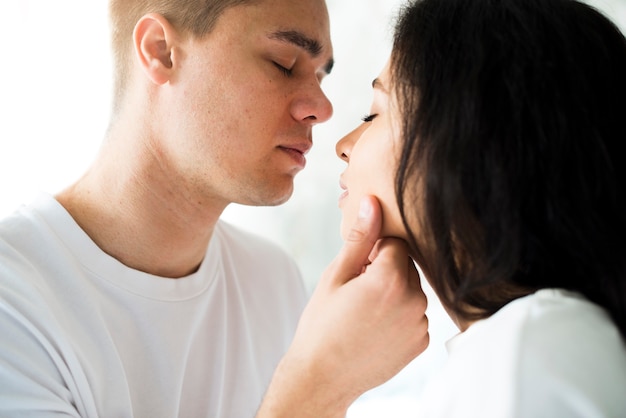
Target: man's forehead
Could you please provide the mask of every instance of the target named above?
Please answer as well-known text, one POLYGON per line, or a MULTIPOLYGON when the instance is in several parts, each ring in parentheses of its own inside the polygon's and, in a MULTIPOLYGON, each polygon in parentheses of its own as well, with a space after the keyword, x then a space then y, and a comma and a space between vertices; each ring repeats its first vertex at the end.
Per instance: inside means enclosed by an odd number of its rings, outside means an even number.
POLYGON ((230 23, 223 26, 232 32, 243 31, 253 31, 268 39, 293 45, 301 49, 313 58, 320 58, 325 61, 323 65, 325 73, 329 73, 334 65, 328 13, 325 0, 252 0, 240 4, 231 8, 230 23), (236 21, 243 18, 241 22, 236 21))

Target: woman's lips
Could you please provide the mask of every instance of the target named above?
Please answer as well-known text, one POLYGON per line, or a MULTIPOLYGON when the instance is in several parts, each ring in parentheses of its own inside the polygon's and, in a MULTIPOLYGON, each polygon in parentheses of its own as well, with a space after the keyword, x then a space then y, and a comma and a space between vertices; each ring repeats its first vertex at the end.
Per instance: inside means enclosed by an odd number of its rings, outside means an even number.
POLYGON ((349 192, 348 192, 347 188, 341 179, 340 180, 339 184, 341 189, 345 191, 340 195, 338 201, 340 207, 341 205, 341 203, 344 198, 348 196, 349 192))

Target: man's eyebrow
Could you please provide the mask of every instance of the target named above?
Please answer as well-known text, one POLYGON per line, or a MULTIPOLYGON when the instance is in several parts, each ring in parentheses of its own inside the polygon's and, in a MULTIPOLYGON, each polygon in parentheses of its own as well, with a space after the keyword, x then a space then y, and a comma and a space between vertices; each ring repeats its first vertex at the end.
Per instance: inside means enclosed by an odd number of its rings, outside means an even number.
MULTIPOLYGON (((277 31, 273 32, 268 35, 269 38, 293 44, 307 51, 312 57, 316 57, 320 55, 322 51, 322 47, 318 41, 309 37, 298 31, 290 30, 283 31, 277 31)), ((331 58, 326 64, 324 69, 327 74, 330 73, 334 65, 334 60, 331 58)))

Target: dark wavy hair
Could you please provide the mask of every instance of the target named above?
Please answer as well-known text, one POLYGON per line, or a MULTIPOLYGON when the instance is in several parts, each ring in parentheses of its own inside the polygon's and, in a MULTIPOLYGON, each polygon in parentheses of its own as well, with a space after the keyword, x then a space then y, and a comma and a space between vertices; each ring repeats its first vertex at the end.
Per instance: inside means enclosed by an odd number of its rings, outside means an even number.
POLYGON ((391 62, 391 80, 402 117, 403 151, 396 178, 397 201, 417 259, 443 304, 462 319, 471 320, 489 316, 514 299, 542 288, 560 288, 576 291, 605 308, 626 337, 626 200, 624 144, 626 140, 626 38, 612 22, 590 6, 571 0, 420 0, 409 3, 400 13, 395 32, 391 62), (410 225, 419 225, 419 237, 412 232, 410 225))

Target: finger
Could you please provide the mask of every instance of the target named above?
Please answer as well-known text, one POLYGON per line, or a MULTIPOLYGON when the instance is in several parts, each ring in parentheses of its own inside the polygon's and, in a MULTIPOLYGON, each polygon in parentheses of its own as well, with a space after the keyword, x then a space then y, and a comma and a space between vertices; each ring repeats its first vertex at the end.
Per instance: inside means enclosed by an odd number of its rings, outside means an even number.
POLYGON ((409 269, 409 285, 413 288, 417 290, 422 290, 421 279, 422 275, 421 275, 416 262, 410 257, 408 257, 409 269))
MULTIPOLYGON (((394 271, 398 273, 397 277, 402 279, 411 290, 422 292, 421 286, 420 275, 418 267, 408 253, 408 244, 404 240, 396 238, 385 238, 378 240, 372 253, 376 252, 376 255, 373 259, 370 254, 371 265, 367 267, 369 270, 374 269, 379 272, 385 272, 394 271)), ((383 276, 389 279, 388 273, 383 276)))
POLYGON ((358 218, 347 235, 344 245, 335 259, 332 265, 334 272, 333 276, 335 280, 344 283, 361 274, 365 265, 369 264, 369 256, 375 244, 379 238, 382 222, 382 217, 380 205, 377 199, 372 196, 366 196, 361 200, 358 218))
POLYGON ((370 255, 372 261, 389 264, 397 266, 404 266, 409 258, 408 251, 408 245, 403 239, 386 237, 379 240, 376 244, 370 255))

